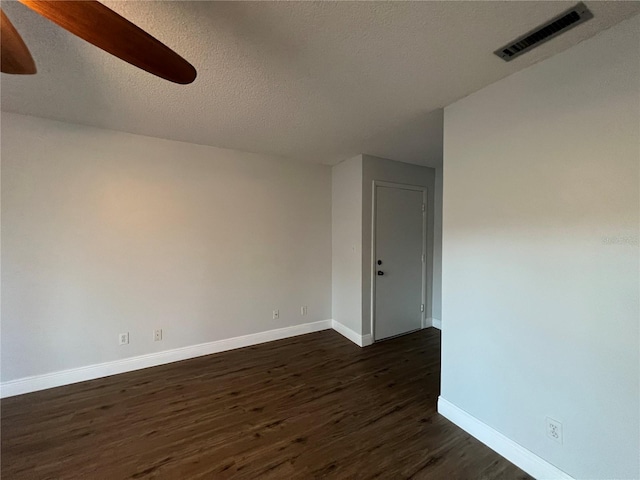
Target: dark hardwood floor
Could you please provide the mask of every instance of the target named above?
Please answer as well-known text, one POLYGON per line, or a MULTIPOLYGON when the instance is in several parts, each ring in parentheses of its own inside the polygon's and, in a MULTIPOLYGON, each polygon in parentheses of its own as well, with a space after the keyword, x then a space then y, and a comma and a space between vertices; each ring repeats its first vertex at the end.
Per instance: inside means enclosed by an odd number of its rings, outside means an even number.
POLYGON ((436 413, 440 366, 440 333, 433 328, 361 349, 330 330, 2 400, 1 409, 1 473, 3 479, 100 479, 151 478, 184 479, 264 478, 283 479, 331 478, 530 479, 523 472, 436 413))

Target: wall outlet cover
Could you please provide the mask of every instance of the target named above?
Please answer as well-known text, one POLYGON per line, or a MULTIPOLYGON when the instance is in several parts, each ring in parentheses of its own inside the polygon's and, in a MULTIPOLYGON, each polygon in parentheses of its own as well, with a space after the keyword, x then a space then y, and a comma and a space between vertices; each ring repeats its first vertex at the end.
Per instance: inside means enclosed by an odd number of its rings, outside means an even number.
POLYGON ((557 442, 561 444, 563 443, 563 436, 562 427, 562 423, 549 417, 546 417, 546 432, 548 437, 557 442))

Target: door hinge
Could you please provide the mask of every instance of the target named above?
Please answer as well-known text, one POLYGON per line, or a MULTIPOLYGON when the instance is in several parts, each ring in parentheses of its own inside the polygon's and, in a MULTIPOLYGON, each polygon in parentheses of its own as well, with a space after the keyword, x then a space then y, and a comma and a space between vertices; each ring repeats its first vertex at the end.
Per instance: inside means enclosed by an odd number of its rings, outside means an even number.
POLYGON ((422 204, 422 212, 425 212, 426 210, 426 205, 424 204, 422 204))
POLYGON ((423 312, 424 312, 424 304, 421 304, 420 311, 423 312))
POLYGON ((421 257, 422 262, 425 262, 426 258, 425 260, 425 254, 422 254, 421 257))

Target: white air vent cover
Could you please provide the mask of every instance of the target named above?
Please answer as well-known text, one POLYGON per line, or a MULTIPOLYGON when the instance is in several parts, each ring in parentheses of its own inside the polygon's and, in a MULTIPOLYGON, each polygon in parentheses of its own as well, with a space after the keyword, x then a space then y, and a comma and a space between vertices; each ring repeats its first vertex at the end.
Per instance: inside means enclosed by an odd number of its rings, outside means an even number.
POLYGON ((509 61, 526 52, 592 18, 593 15, 581 1, 575 6, 529 32, 521 36, 494 52, 498 56, 504 60, 509 61))

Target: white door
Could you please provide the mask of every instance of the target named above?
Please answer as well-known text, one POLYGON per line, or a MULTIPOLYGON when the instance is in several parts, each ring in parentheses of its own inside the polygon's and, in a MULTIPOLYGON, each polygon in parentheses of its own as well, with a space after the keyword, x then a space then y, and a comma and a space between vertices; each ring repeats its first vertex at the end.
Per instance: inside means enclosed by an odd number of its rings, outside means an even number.
POLYGON ((374 281, 374 339, 379 340, 420 329, 422 325, 424 265, 423 261, 425 226, 426 217, 424 211, 425 197, 424 190, 375 185, 375 198, 374 281))

